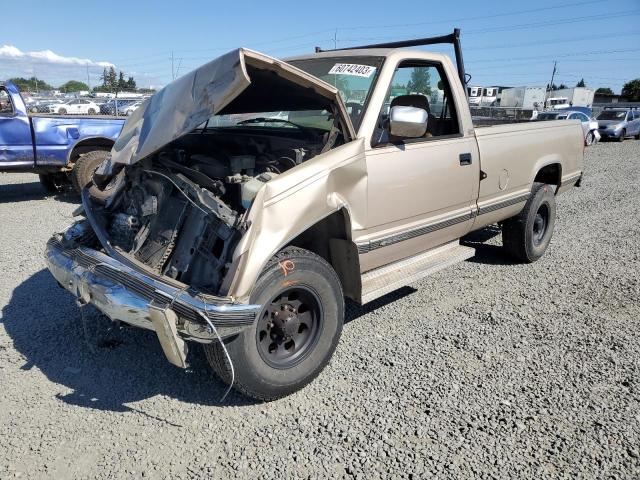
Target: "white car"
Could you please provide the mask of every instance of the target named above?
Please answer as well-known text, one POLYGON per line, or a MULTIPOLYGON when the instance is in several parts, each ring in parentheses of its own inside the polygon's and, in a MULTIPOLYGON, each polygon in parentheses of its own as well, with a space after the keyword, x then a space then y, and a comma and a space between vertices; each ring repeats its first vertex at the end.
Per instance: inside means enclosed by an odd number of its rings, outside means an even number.
POLYGON ((565 110, 563 111, 548 111, 540 112, 535 116, 534 120, 538 121, 553 120, 577 120, 581 121, 585 141, 585 145, 589 146, 595 144, 600 140, 601 136, 598 130, 598 122, 583 112, 575 110, 565 110))
POLYGON ((142 104, 142 101, 139 101, 125 107, 121 110, 120 110, 119 114, 129 116, 142 104))
POLYGON ((63 115, 70 114, 75 114, 94 115, 100 112, 99 106, 93 102, 85 99, 74 99, 63 102, 56 103, 49 105, 49 109, 50 113, 55 113, 63 115))

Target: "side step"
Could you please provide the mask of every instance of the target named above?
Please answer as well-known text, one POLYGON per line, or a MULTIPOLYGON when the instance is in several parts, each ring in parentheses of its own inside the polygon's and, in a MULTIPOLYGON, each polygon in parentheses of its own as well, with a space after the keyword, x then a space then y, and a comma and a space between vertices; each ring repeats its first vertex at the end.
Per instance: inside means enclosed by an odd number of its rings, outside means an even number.
POLYGON ((369 271, 362 275, 362 304, 366 303, 430 275, 450 266, 475 256, 475 249, 460 245, 458 240, 436 248, 428 251, 369 271))

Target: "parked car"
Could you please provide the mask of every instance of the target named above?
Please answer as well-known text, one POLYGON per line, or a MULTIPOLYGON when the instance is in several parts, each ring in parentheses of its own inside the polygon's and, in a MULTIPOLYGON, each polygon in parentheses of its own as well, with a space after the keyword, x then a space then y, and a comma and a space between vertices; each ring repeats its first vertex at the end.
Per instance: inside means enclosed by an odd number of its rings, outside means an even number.
POLYGON ((100 112, 100 107, 94 102, 84 99, 73 99, 65 101, 57 102, 49 105, 49 113, 56 113, 62 115, 73 114, 94 115, 100 112))
MULTIPOLYGON (((220 378, 248 396, 267 401, 290 394, 312 381, 329 362, 343 330, 345 296, 361 305, 474 255, 475 249, 459 244, 461 236, 489 225, 501 224, 505 251, 521 263, 538 260, 548 248, 556 221, 556 195, 580 184, 582 176, 583 134, 578 122, 520 123, 474 129, 462 80, 465 76, 461 55, 457 55, 457 69, 445 54, 391 48, 386 44, 347 50, 320 52, 281 61, 248 49, 236 49, 170 83, 130 116, 107 161, 96 170, 92 185, 82 190, 82 217, 64 232, 53 236, 45 249, 49 272, 84 305, 90 302, 110 318, 155 331, 168 361, 185 369, 189 345, 203 344, 208 361, 220 378), (410 93, 392 94, 390 87, 418 74, 430 79, 410 93), (361 111, 350 116, 343 99, 356 87, 363 90, 361 111), (391 102, 388 116, 381 112, 386 102, 391 102), (256 118, 239 120, 248 111, 256 118), (230 122, 208 122, 222 116, 230 122), (286 113, 270 119, 271 112, 286 113)), ((460 53, 458 29, 454 34, 426 41, 454 43, 460 53)), ((393 317, 386 324, 391 344, 396 341, 393 317)))
POLYGON ((598 142, 601 136, 598 130, 598 122, 594 119, 590 117, 584 112, 575 110, 562 110, 560 111, 547 111, 539 112, 534 120, 536 121, 559 120, 579 120, 581 123, 584 137, 585 145, 589 146, 598 142))
POLYGON ((138 101, 139 100, 125 99, 111 99, 106 102, 100 106, 100 113, 107 115, 115 116, 116 115, 121 116, 125 116, 124 110, 138 101))
POLYGON ((94 170, 106 157, 125 121, 117 119, 85 118, 70 118, 42 115, 30 116, 18 89, 12 82, 0 82, 0 162, 0 172, 30 172, 38 174, 42 185, 49 191, 54 191, 68 178, 78 191, 88 182, 94 170))
POLYGON ((600 135, 604 138, 609 139, 615 139, 621 142, 628 136, 634 136, 635 139, 640 139, 640 110, 625 108, 607 108, 600 113, 597 117, 600 135))
POLYGON ((142 101, 138 101, 126 106, 121 110, 120 114, 126 116, 130 116, 142 103, 142 101))

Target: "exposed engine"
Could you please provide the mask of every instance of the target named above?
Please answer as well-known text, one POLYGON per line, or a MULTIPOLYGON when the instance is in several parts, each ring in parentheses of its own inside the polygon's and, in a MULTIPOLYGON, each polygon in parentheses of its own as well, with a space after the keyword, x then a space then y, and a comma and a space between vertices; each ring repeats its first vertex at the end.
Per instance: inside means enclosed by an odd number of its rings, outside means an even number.
POLYGON ((223 149, 216 149, 214 155, 200 152, 196 149, 171 148, 124 169, 112 182, 116 183, 116 193, 111 196, 104 207, 105 229, 112 244, 158 272, 203 291, 217 292, 234 248, 246 227, 245 217, 257 193, 264 184, 320 152, 316 145, 269 150, 263 145, 250 145, 252 152, 229 153, 223 149))

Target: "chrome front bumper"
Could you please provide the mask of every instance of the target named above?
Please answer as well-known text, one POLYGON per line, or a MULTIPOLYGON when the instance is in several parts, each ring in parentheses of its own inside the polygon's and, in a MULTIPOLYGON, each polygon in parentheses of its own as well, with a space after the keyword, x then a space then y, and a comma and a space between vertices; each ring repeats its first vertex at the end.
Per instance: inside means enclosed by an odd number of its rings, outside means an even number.
POLYGON ((191 292, 186 288, 179 288, 140 272, 98 251, 84 247, 65 249, 55 236, 47 243, 45 258, 48 268, 60 285, 72 293, 81 304, 90 303, 111 319, 155 331, 163 342, 153 312, 160 310, 172 314, 167 316, 175 325, 171 328, 181 340, 190 340, 202 343, 210 343, 217 340, 217 333, 222 338, 238 333, 252 324, 261 305, 238 304, 228 297, 217 297, 191 292))

